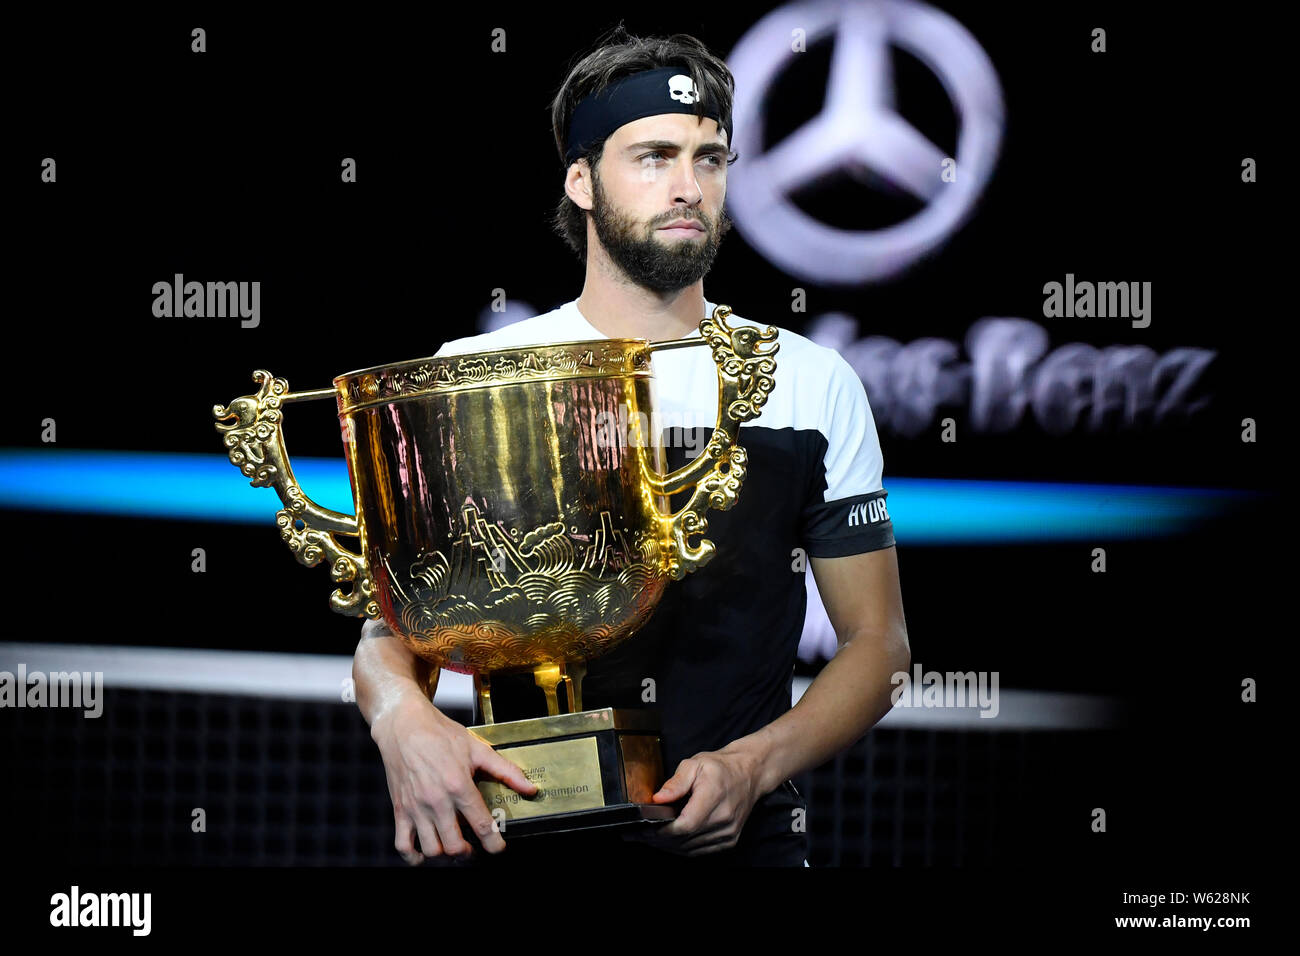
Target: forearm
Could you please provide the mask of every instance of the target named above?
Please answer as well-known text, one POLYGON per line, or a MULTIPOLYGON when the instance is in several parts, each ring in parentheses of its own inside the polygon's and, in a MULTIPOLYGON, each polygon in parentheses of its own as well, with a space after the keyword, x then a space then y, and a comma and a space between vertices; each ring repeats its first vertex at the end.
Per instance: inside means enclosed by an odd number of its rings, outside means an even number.
POLYGON ((376 718, 412 693, 424 695, 430 667, 407 648, 405 644, 384 625, 370 622, 363 627, 362 636, 354 656, 352 673, 358 707, 367 723, 373 727, 376 718))
POLYGON ((910 654, 905 635, 896 635, 889 639, 863 636, 847 641, 836 653, 791 710, 753 734, 736 740, 728 749, 735 748, 751 754, 760 777, 761 792, 768 793, 789 778, 817 766, 859 739, 891 709, 892 675, 910 667, 910 654))

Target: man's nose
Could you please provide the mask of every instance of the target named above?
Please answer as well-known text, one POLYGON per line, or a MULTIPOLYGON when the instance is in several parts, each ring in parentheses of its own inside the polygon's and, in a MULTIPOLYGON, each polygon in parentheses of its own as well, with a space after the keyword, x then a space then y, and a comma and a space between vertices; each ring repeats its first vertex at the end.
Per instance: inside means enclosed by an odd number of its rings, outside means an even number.
POLYGON ((703 193, 695 174, 693 166, 688 166, 679 174, 681 178, 673 184, 674 190, 674 201, 684 201, 693 206, 697 206, 702 202, 703 193))

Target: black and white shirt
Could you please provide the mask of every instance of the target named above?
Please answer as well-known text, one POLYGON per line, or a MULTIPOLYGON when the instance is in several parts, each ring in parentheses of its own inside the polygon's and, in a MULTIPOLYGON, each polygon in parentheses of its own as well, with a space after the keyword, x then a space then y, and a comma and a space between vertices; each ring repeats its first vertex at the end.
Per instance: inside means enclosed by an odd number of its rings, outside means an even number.
MULTIPOLYGON (((653 707, 660 711, 666 773, 697 752, 718 750, 772 722, 790 709, 793 670, 806 611, 805 566, 809 557, 834 558, 891 547, 895 543, 882 483, 883 459, 873 416, 861 380, 839 353, 779 326, 775 384, 758 418, 741 424, 738 443, 748 451, 748 472, 731 511, 707 511, 708 537, 717 549, 710 563, 669 586, 646 627, 614 651, 589 663, 583 686, 583 706, 653 707), (645 677, 654 679, 655 702, 642 700, 645 677)), ((682 467, 705 447, 717 415, 718 371, 707 347, 670 350, 653 354, 654 406, 664 427, 668 469, 682 467)), ((806 805, 789 781, 757 802, 731 855, 734 862, 803 864, 808 838, 792 826, 793 811, 806 805)), ((552 342, 608 338, 587 321, 573 300, 552 311, 491 332, 446 342, 438 356, 552 342)), ((767 327, 732 313, 727 323, 767 327)), ((687 492, 672 498, 674 510, 686 502, 687 492)), ((707 316, 716 304, 705 302, 707 316)))

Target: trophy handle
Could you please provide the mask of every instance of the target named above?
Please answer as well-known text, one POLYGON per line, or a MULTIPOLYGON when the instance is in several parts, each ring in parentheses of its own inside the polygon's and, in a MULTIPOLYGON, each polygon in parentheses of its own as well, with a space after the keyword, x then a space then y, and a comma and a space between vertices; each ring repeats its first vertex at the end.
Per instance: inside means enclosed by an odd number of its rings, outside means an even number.
POLYGON ((705 538, 693 547, 687 538, 707 531, 707 509, 729 510, 735 503, 746 473, 747 456, 744 448, 735 443, 741 423, 758 417, 774 384, 777 329, 769 326, 765 331, 751 326, 730 327, 725 320, 732 311, 729 306, 719 305, 700 324, 701 337, 648 343, 649 352, 708 344, 717 367, 719 387, 717 418, 711 440, 703 452, 687 465, 663 476, 644 467, 646 483, 653 491, 667 496, 693 486, 690 501, 675 514, 661 516, 661 532, 668 542, 667 569, 675 581, 709 562, 716 547, 705 538))
POLYGON ((353 582, 349 593, 337 588, 330 596, 330 608, 343 615, 381 619, 380 607, 372 595, 373 581, 365 556, 365 534, 357 517, 322 508, 305 495, 295 479, 283 438, 281 403, 334 397, 333 389, 290 394, 287 381, 259 368, 252 377, 260 386, 257 393, 236 398, 227 406, 214 405, 215 426, 223 435, 229 459, 257 487, 274 487, 284 506, 275 516, 280 535, 301 564, 312 567, 327 559, 334 582, 353 582), (361 541, 361 554, 352 553, 335 539, 336 534, 355 536, 361 541))

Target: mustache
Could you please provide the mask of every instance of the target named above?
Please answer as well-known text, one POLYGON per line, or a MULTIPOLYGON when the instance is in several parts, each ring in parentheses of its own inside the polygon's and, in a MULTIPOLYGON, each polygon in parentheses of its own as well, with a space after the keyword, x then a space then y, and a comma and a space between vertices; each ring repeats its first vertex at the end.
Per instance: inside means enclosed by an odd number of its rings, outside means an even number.
POLYGON ((665 215, 660 221, 655 223, 655 228, 660 228, 671 222, 679 220, 683 220, 696 222, 708 229, 711 225, 708 219, 699 215, 688 215, 677 213, 665 215))

